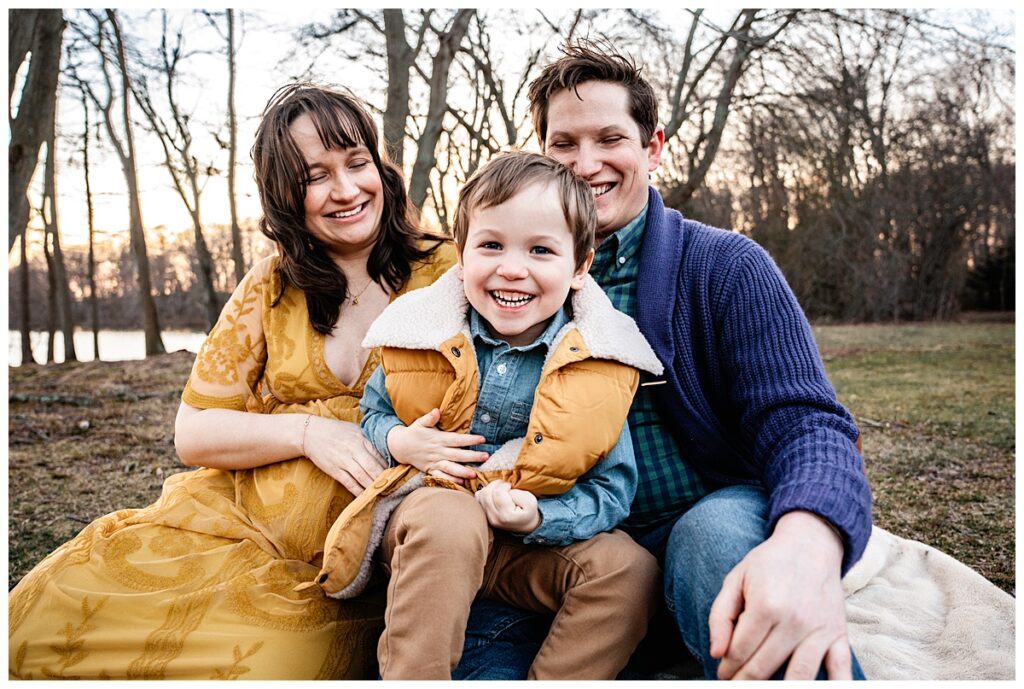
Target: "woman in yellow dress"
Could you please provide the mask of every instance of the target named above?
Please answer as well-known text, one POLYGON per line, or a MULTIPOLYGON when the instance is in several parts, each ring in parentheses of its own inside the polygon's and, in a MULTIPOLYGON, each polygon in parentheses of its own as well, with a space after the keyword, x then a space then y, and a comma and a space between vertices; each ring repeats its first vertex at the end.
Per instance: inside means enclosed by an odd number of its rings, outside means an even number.
POLYGON ((175 430, 175 447, 184 463, 201 468, 169 477, 156 504, 140 509, 125 509, 100 518, 37 565, 11 592, 9 600, 9 673, 12 678, 262 679, 367 678, 375 675, 375 645, 383 624, 383 595, 379 588, 352 602, 329 600, 311 582, 319 570, 326 533, 345 505, 380 473, 385 464, 360 434, 358 403, 366 381, 379 362, 378 352, 360 347, 368 326, 395 296, 433 282, 455 261, 450 243, 416 229, 399 170, 380 156, 376 128, 361 104, 349 95, 307 85, 291 85, 280 90, 267 104, 252 152, 264 215, 260 228, 278 246, 278 254, 258 263, 239 284, 200 351, 183 393, 175 430))

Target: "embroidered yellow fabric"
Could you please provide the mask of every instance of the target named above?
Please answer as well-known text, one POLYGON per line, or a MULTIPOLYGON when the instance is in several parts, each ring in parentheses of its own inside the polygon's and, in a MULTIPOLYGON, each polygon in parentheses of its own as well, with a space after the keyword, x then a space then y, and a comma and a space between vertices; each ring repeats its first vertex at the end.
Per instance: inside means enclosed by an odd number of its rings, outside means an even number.
MULTIPOLYGON (((379 586, 358 600, 341 602, 326 598, 316 586, 295 592, 296 585, 313 579, 321 567, 325 534, 353 496, 303 457, 249 470, 223 471, 205 468, 173 475, 165 481, 159 500, 146 508, 122 510, 99 518, 37 565, 9 594, 9 677, 27 679, 265 679, 374 678, 376 639, 383 626, 383 590, 379 586)), ((311 413, 352 422, 359 421, 358 403, 366 381, 380 361, 377 350, 371 352, 356 383, 347 388, 332 374, 323 359, 324 340, 309 324, 304 294, 290 287, 275 307, 270 307, 280 290, 274 256, 256 265, 237 287, 199 353, 181 399, 198 408, 226 408, 262 413, 311 413)), ((400 293, 430 284, 454 263, 454 251, 448 243, 414 273, 400 293)))

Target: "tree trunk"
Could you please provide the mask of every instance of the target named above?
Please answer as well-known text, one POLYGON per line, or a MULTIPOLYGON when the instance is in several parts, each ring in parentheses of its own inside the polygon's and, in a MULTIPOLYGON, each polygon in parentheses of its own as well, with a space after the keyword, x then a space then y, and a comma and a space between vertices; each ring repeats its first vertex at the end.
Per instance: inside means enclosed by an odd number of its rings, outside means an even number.
POLYGON ((22 364, 31 363, 36 363, 32 350, 30 334, 31 330, 29 284, 30 286, 29 262, 27 252, 27 232, 22 232, 20 236, 20 243, 21 263, 19 275, 21 288, 20 301, 21 327, 21 338, 22 364))
POLYGON ((44 229, 44 255, 47 267, 47 343, 45 363, 55 362, 55 341, 57 322, 57 296, 56 274, 52 252, 49 247, 50 238, 53 228, 47 223, 44 229))
POLYGON ((189 116, 181 113, 174 90, 178 61, 182 53, 181 34, 177 34, 179 43, 168 52, 166 40, 168 35, 167 16, 165 9, 161 47, 162 65, 160 71, 161 78, 165 80, 166 97, 174 123, 173 127, 168 126, 157 112, 150 97, 149 88, 144 80, 130 85, 132 92, 160 143, 165 156, 165 163, 176 191, 187 209, 193 224, 195 246, 196 274, 203 292, 209 328, 213 328, 219 314, 220 306, 215 287, 215 273, 211 254, 205 241, 201 219, 201 186, 199 182, 201 167, 191 148, 192 137, 189 128, 189 116))
POLYGON ((212 256, 204 237, 199 211, 197 195, 195 210, 191 213, 194 229, 194 237, 196 248, 196 260, 198 267, 198 276, 206 296, 205 302, 207 319, 211 331, 216 324, 220 311, 220 307, 214 283, 214 272, 212 256))
POLYGON ((702 184, 716 156, 724 129, 733 104, 735 87, 747 65, 747 60, 753 49, 751 38, 751 28, 756 20, 757 10, 742 10, 743 22, 733 37, 736 42, 736 48, 729 63, 724 80, 717 96, 711 128, 707 134, 705 146, 696 169, 691 169, 684 184, 671 190, 665 197, 665 203, 667 207, 679 208, 688 201, 702 184))
POLYGON ((229 148, 228 154, 229 158, 227 176, 230 215, 231 221, 232 255, 236 284, 242 280, 246 272, 246 267, 243 253, 241 229, 238 220, 236 204, 235 181, 235 175, 237 144, 237 121, 235 107, 235 85, 236 75, 235 52, 234 23, 234 9, 226 9, 228 38, 227 43, 229 73, 228 102, 229 148))
POLYGON ((59 221, 56 186, 56 111, 55 109, 47 147, 47 154, 44 170, 44 211, 49 210, 45 219, 51 233, 52 241, 53 279, 51 283, 56 296, 57 321, 63 334, 64 346, 64 361, 78 361, 74 344, 74 324, 72 312, 72 302, 65 262, 60 242, 59 221))
POLYGON ((141 210, 140 194, 136 166, 136 159, 132 124, 129 109, 129 102, 131 91, 123 41, 115 10, 106 10, 107 17, 111 22, 115 36, 117 57, 122 83, 121 95, 122 101, 122 113, 126 150, 126 157, 121 160, 127 184, 129 198, 131 247, 136 260, 145 338, 145 350, 147 356, 166 352, 161 339, 159 321, 152 289, 141 210))
POLYGON ((426 198, 429 185, 429 176, 436 163, 436 148, 442 129, 444 117, 447 111, 448 76, 451 65, 459 48, 475 10, 469 9, 460 9, 447 33, 441 35, 438 50, 433 60, 430 78, 430 91, 427 118, 418 146, 417 155, 409 185, 410 200, 417 208, 421 208, 426 198))
POLYGON ((9 46, 8 59, 9 79, 8 83, 9 93, 8 97, 11 102, 16 83, 15 79, 22 64, 32 47, 34 29, 42 11, 37 9, 9 9, 9 46))
POLYGON ((83 164, 86 200, 88 229, 88 250, 87 269, 89 289, 90 316, 93 341, 94 360, 101 361, 98 335, 99 327, 98 303, 95 276, 95 243, 94 212, 90 178, 89 147, 89 135, 90 129, 88 100, 83 90, 82 101, 84 116, 83 157, 83 164))
POLYGON ((47 128, 53 114, 61 53, 61 39, 65 24, 60 8, 40 10, 9 10, 9 55, 18 61, 9 63, 9 94, 13 94, 13 78, 25 55, 25 36, 31 35, 31 60, 16 117, 10 121, 9 166, 9 253, 20 233, 25 231, 29 216, 28 190, 37 165, 40 147, 47 136, 47 128))
POLYGON ((405 37, 405 23, 403 9, 383 9, 388 74, 387 99, 383 116, 383 138, 388 156, 399 167, 403 165, 406 124, 409 113, 409 85, 410 71, 414 54, 405 37))

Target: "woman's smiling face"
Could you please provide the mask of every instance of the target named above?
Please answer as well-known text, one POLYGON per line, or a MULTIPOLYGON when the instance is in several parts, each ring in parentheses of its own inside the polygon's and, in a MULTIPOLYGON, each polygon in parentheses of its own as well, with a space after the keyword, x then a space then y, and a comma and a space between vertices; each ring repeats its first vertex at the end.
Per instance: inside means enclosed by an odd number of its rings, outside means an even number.
POLYGON ((304 114, 294 120, 288 129, 310 170, 304 200, 305 224, 307 230, 321 241, 332 256, 343 257, 369 251, 377 237, 383 208, 383 188, 380 174, 368 149, 363 145, 347 148, 325 149, 310 115, 304 114))

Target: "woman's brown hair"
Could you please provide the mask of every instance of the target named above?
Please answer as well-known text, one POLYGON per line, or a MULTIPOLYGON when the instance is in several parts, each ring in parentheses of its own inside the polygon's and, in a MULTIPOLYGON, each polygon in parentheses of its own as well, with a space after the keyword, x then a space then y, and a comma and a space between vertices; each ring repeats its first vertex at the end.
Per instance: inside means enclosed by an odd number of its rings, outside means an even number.
POLYGON ((340 306, 348 296, 348 284, 345 276, 330 257, 323 243, 306 229, 304 205, 310 170, 290 131, 290 126, 300 115, 308 114, 325 149, 347 148, 362 145, 368 149, 382 181, 383 205, 379 231, 367 262, 368 274, 372 280, 385 284, 394 291, 400 289, 410 276, 413 262, 423 261, 446 237, 423 232, 414 220, 401 171, 380 153, 376 126, 359 100, 350 94, 306 83, 294 83, 281 88, 272 96, 264 110, 251 152, 263 213, 259 226, 264 235, 276 243, 280 256, 278 271, 283 289, 291 284, 305 293, 311 325, 321 334, 329 334, 337 322, 340 306), (436 240, 436 245, 420 248, 421 239, 436 240))

